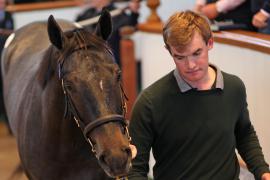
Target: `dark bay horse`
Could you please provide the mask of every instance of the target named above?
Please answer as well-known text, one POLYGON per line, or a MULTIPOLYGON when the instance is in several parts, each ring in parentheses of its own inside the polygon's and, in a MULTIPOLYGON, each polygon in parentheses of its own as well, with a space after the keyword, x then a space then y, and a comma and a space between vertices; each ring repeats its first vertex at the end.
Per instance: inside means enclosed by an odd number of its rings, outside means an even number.
POLYGON ((34 180, 102 180, 125 176, 130 168, 131 152, 129 145, 129 137, 124 117, 124 109, 125 98, 120 82, 120 70, 114 62, 114 58, 105 40, 110 34, 112 29, 110 13, 103 11, 94 34, 81 28, 77 28, 73 23, 61 20, 57 21, 50 15, 48 22, 37 22, 24 26, 13 34, 13 39, 9 38, 10 43, 5 47, 2 59, 2 71, 4 87, 4 98, 8 116, 12 130, 16 138, 22 165, 29 179, 34 180))

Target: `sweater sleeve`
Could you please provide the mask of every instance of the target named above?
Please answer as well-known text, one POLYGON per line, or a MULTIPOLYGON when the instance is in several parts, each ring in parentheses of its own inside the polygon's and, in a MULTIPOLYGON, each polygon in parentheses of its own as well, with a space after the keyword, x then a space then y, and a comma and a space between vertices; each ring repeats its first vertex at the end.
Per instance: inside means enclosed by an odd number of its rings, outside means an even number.
POLYGON ((149 171, 149 155, 153 140, 153 131, 151 126, 152 116, 152 110, 151 103, 147 97, 143 94, 141 95, 140 95, 137 101, 134 106, 129 127, 130 134, 132 138, 132 144, 134 144, 137 148, 137 155, 135 159, 133 159, 132 164, 132 168, 129 174, 128 179, 133 180, 147 180, 147 175, 149 171))
POLYGON ((236 137, 236 144, 238 152, 246 163, 248 168, 254 175, 256 179, 256 180, 260 180, 263 173, 268 172, 269 172, 269 167, 267 163, 265 161, 263 153, 257 136, 253 126, 251 123, 247 106, 246 98, 246 94, 244 85, 243 84, 242 90, 243 90, 241 94, 243 104, 242 110, 240 116, 236 125, 235 133, 236 137))

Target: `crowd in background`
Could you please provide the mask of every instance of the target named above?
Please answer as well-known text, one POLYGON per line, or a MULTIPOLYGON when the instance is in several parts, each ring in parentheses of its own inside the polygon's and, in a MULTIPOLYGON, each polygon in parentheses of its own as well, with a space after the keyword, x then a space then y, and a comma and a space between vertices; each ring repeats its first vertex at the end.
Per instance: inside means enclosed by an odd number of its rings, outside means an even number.
POLYGON ((269 20, 270 14, 270 0, 196 0, 196 2, 194 10, 200 12, 205 15, 211 20, 222 21, 232 21, 236 24, 241 24, 243 29, 262 32, 263 33, 270 34, 270 27, 269 29, 270 24, 269 20))

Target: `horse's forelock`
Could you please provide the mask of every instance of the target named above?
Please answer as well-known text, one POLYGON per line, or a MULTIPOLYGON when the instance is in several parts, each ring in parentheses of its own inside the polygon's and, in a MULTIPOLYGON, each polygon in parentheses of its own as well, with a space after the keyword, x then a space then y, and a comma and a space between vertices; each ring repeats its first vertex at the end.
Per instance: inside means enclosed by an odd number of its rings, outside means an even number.
POLYGON ((70 39, 74 38, 77 40, 70 43, 74 43, 70 45, 75 48, 79 45, 86 47, 91 47, 98 50, 99 49, 106 49, 110 51, 111 51, 111 49, 106 41, 97 36, 93 33, 85 29, 76 29, 72 31, 65 32, 65 35, 70 39))

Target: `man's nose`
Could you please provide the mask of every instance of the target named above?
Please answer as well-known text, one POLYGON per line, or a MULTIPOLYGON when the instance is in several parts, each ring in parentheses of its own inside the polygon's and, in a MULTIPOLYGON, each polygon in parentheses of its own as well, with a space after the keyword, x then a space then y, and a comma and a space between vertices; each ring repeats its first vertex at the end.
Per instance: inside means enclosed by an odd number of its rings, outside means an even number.
POLYGON ((186 60, 186 65, 189 69, 193 69, 196 65, 196 63, 194 59, 195 58, 193 58, 190 56, 188 56, 186 60))

